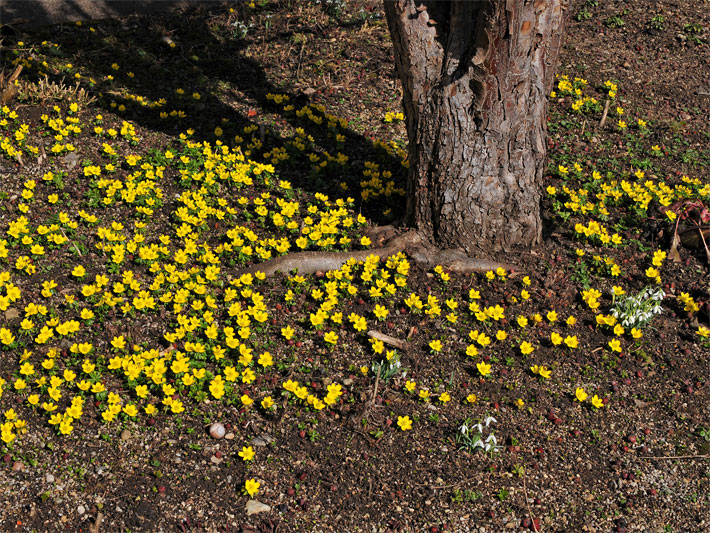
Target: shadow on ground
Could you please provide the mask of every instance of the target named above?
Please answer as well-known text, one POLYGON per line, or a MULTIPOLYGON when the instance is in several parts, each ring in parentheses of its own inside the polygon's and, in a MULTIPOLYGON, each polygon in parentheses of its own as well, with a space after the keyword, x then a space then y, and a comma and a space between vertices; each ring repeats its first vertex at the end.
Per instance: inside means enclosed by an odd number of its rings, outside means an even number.
MULTIPOLYGON (((11 26, 9 40, 38 43, 46 40, 59 45, 49 50, 59 68, 44 69, 36 63, 26 62, 26 77, 39 81, 45 74, 55 83, 74 84, 77 80, 92 94, 98 97, 100 105, 116 112, 121 118, 151 130, 173 136, 192 128, 196 139, 233 144, 235 136, 255 139, 258 155, 284 143, 278 136, 286 123, 291 129, 300 128, 313 137, 315 149, 335 156, 340 151, 351 161, 379 160, 385 168, 399 168, 399 160, 376 148, 371 140, 349 129, 339 131, 347 137, 344 143, 335 144, 332 128, 286 113, 266 98, 269 93, 288 94, 290 103, 297 109, 309 103, 309 96, 288 91, 288 80, 279 88, 266 76, 259 61, 276 61, 277 57, 266 55, 256 60, 238 23, 246 18, 243 3, 225 19, 226 6, 214 3, 156 2, 166 8, 179 9, 179 13, 154 12, 148 16, 140 11, 95 23, 42 26, 11 26), (254 117, 267 109, 273 122, 246 136, 243 129, 254 124, 254 117), (214 133, 217 127, 222 130, 221 136, 214 133)), ((333 165, 314 175, 311 163, 304 162, 278 169, 281 176, 307 191, 335 193, 341 181, 351 181, 356 191, 362 174, 333 165)), ((19 56, 25 58, 34 51, 26 46, 19 53, 8 46, 4 52, 6 63, 19 56)), ((367 215, 380 222, 382 206, 369 206, 367 215)), ((289 31, 275 31, 272 42, 291 39, 289 31)), ((299 27, 299 32, 319 32, 318 28, 299 27)), ((70 3, 80 12, 85 2, 70 3)), ((118 2, 128 13, 131 2, 118 2)), ((269 40, 262 44, 269 53, 269 40)))

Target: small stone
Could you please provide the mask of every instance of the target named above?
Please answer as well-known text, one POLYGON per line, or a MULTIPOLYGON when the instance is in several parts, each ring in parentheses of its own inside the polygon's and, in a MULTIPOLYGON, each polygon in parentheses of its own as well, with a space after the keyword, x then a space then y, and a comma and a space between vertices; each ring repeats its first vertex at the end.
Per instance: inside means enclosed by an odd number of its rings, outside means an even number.
POLYGON ((85 507, 83 505, 79 505, 77 509, 77 513, 80 515, 83 515, 86 511, 85 507))
POLYGON ((217 457, 216 455, 212 455, 214 456, 211 456, 210 461, 214 464, 218 465, 219 464, 223 461, 223 458, 217 457))
POLYGON ((11 307, 5 311, 5 316, 6 320, 11 320, 16 318, 20 316, 19 311, 17 308, 11 307))
POLYGON ((66 155, 63 159, 66 164, 67 164, 69 169, 73 169, 77 164, 80 158, 79 154, 75 152, 71 152, 70 154, 66 155))
POLYGON ((120 435, 120 439, 123 441, 129 440, 130 439, 132 435, 130 431, 128 429, 124 429, 121 433, 120 435))
POLYGON ((19 461, 16 461, 13 463, 12 470, 15 471, 21 472, 25 470, 25 464, 19 461))
POLYGON ((224 438, 227 440, 232 440, 235 438, 235 434, 232 432, 230 432, 226 434, 224 438))
POLYGON ((267 505, 256 500, 249 500, 246 505, 247 515, 251 516, 252 515, 264 512, 269 512, 271 509, 271 507, 267 505))
POLYGON ((260 437, 254 437, 250 442, 251 446, 263 447, 267 445, 266 441, 260 437))
POLYGON ((54 483, 55 479, 55 477, 51 474, 47 474, 45 478, 46 482, 49 483, 54 483))
POLYGON ((352 385, 354 381, 354 380, 350 378, 347 378, 343 380, 343 385, 348 386, 352 385))

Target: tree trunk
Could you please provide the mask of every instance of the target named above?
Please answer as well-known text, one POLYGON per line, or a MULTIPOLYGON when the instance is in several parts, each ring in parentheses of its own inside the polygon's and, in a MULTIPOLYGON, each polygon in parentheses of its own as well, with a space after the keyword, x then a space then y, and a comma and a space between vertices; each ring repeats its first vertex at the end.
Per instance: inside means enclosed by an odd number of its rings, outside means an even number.
POLYGON ((567 0, 505 0, 451 1, 385 0, 385 10, 393 42, 396 67, 402 83, 409 141, 409 165, 406 220, 426 237, 443 248, 462 248, 469 254, 483 254, 539 244, 541 240, 540 204, 546 149, 546 105, 559 49, 567 0))

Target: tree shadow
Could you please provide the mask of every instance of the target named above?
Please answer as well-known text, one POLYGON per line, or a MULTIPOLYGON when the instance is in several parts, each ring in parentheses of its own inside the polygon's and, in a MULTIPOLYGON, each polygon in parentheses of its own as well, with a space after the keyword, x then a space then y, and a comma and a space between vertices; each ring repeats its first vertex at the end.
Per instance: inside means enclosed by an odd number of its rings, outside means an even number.
MULTIPOLYGON (((174 136, 191 128, 195 130, 193 139, 233 145, 237 135, 254 147, 251 157, 255 159, 275 146, 283 146, 277 131, 286 123, 291 129, 300 128, 313 138, 315 150, 335 156, 339 151, 352 162, 378 161, 383 169, 401 169, 400 160, 375 145, 372 140, 348 128, 338 130, 345 138, 344 142, 335 143, 333 128, 327 128, 327 118, 320 125, 293 112, 286 112, 267 98, 268 94, 286 94, 296 110, 310 103, 309 97, 277 86, 269 80, 261 62, 278 60, 275 56, 255 58, 248 42, 240 33, 246 31, 236 22, 244 20, 242 12, 230 17, 228 26, 224 22, 224 6, 218 11, 210 4, 190 4, 178 14, 154 13, 149 16, 133 14, 100 22, 39 27, 20 27, 16 39, 36 43, 46 40, 58 45, 48 51, 65 64, 59 72, 48 72, 49 79, 56 82, 78 82, 99 97, 99 103, 115 112, 120 118, 154 131, 174 136), (267 110, 272 123, 248 134, 244 130, 254 125, 261 110, 267 110), (222 130, 221 136, 215 133, 216 127, 222 130)), ((359 208, 378 223, 384 222, 381 205, 360 204, 359 191, 362 165, 346 170, 336 165, 321 172, 313 173, 313 165, 306 162, 277 168, 280 177, 307 191, 342 196, 341 181, 348 181, 348 194, 356 198, 359 208)), ((268 53, 272 42, 289 38, 289 31, 275 32, 262 43, 268 53)), ((31 64, 27 75, 39 79, 41 66, 31 64)), ((298 32, 320 32, 318 28, 299 27, 298 32)))

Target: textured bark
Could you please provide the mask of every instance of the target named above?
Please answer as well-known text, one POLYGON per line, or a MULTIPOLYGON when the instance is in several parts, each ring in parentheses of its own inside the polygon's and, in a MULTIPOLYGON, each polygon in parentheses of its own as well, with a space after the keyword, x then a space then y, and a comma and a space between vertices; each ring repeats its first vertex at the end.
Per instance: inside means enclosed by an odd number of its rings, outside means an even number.
POLYGON ((409 167, 406 221, 441 248, 460 248, 473 255, 533 246, 541 241, 540 204, 546 145, 546 104, 551 85, 566 12, 566 0, 495 0, 461 1, 385 0, 385 9, 392 39, 397 70, 402 83, 409 141, 409 167))

